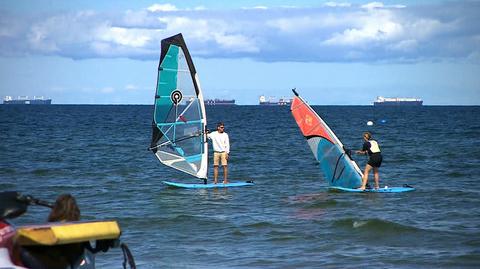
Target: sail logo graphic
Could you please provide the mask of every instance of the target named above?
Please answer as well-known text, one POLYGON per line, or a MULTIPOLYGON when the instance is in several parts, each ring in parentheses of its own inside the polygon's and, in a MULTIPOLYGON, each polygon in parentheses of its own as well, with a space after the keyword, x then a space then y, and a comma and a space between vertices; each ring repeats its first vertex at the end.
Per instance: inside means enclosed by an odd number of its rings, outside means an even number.
POLYGON ((180 90, 177 89, 172 92, 170 98, 171 96, 171 100, 174 105, 178 105, 181 101, 183 97, 183 96, 180 90))
POLYGON ((306 125, 311 126, 313 125, 313 119, 310 115, 306 114, 308 115, 305 115, 305 117, 304 121, 306 125))

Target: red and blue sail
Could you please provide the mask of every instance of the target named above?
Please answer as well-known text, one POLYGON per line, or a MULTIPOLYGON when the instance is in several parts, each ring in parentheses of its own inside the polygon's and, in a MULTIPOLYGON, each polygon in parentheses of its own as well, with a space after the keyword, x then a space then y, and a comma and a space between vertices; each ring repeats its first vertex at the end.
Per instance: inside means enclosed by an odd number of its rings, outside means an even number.
POLYGON ((291 104, 291 111, 294 118, 302 133, 306 139, 316 159, 319 163, 324 176, 330 186, 336 186, 348 188, 356 188, 361 186, 362 174, 358 166, 345 151, 344 146, 325 122, 294 90, 295 96, 291 104))

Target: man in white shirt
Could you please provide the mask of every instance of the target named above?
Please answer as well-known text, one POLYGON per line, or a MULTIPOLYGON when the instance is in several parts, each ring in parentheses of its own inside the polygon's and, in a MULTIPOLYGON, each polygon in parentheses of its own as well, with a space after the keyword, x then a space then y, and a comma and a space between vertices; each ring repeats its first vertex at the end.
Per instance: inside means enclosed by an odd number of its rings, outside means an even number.
POLYGON ((218 172, 218 167, 220 163, 223 167, 224 177, 224 184, 228 183, 227 175, 228 175, 227 163, 229 156, 230 147, 228 134, 224 130, 224 124, 220 121, 217 125, 217 131, 208 134, 208 138, 212 141, 212 144, 214 152, 214 184, 217 184, 218 172))

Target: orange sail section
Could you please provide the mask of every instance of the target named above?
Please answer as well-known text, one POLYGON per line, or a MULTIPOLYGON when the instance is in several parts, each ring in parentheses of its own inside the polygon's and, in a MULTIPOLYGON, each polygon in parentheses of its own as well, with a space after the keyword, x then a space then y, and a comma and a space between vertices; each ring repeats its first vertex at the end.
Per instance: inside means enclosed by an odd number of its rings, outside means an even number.
POLYGON ((294 118, 302 133, 306 137, 319 136, 328 140, 333 144, 335 144, 334 140, 324 126, 323 122, 312 108, 306 104, 298 97, 294 97, 291 106, 291 110, 294 118))

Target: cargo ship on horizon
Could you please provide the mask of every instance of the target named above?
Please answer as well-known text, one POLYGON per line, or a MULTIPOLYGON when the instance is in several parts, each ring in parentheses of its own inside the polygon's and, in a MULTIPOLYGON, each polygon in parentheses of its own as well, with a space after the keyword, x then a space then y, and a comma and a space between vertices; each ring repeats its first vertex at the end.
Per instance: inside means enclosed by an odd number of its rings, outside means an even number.
POLYGON ((50 105, 52 101, 52 99, 47 99, 42 96, 35 96, 32 98, 27 97, 29 96, 19 96, 16 98, 11 97, 13 96, 5 96, 4 101, 3 99, 3 104, 25 105, 50 105))
POLYGON ((274 97, 268 97, 268 100, 266 96, 263 95, 259 97, 259 105, 264 106, 275 106, 279 105, 281 106, 286 105, 290 105, 292 101, 292 99, 291 98, 283 97, 278 99, 278 100, 274 97))
POLYGON ((204 100, 204 104, 208 106, 223 105, 236 105, 235 103, 235 99, 220 99, 217 98, 213 99, 206 99, 204 100))
POLYGON ((412 98, 396 97, 390 98, 380 96, 379 95, 372 105, 376 106, 422 106, 423 104, 423 100, 418 98, 412 98))

